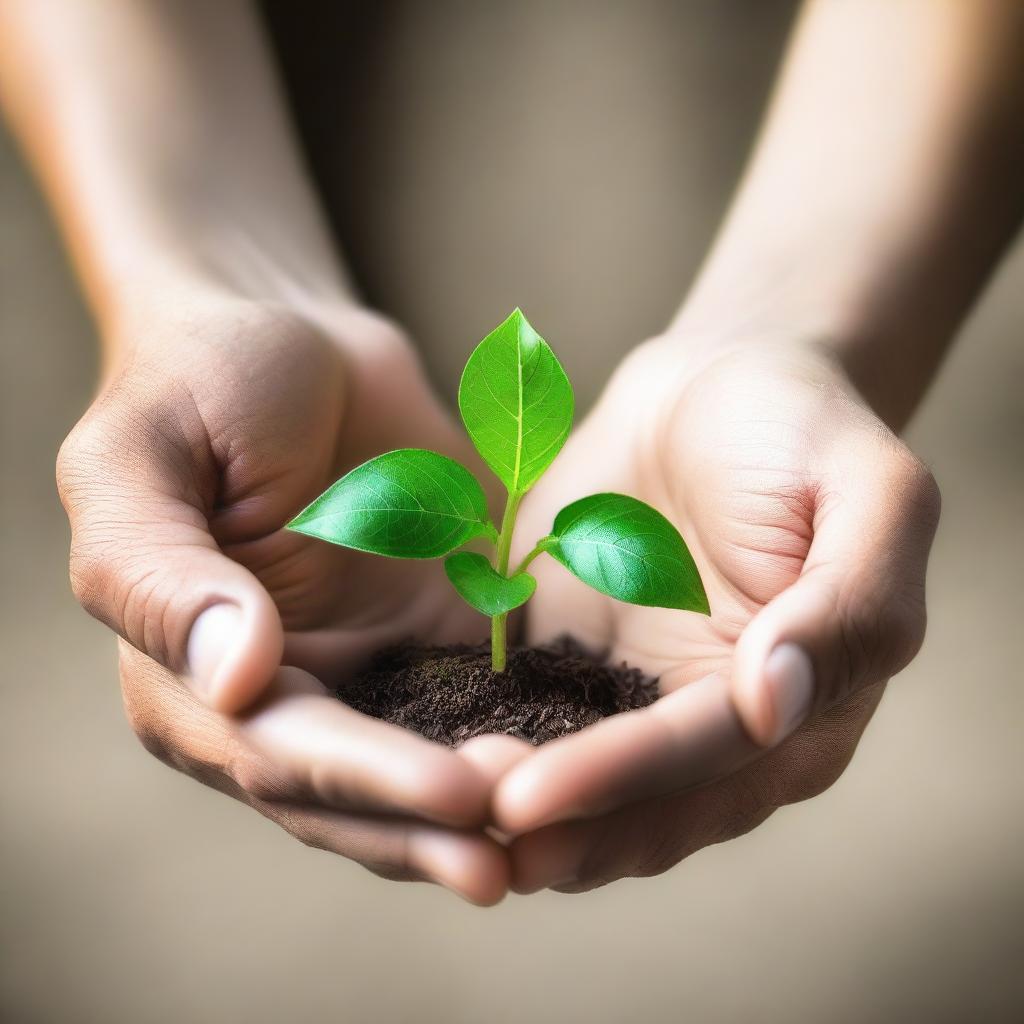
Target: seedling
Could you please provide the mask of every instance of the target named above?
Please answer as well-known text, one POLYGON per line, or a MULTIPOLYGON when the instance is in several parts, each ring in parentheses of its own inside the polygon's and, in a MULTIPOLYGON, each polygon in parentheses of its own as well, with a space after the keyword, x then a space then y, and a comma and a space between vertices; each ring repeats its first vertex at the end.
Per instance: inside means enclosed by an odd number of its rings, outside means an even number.
POLYGON ((508 613, 531 599, 537 582, 526 570, 539 555, 549 554, 585 583, 607 596, 633 604, 711 613, 693 557, 675 527, 655 509, 634 498, 614 493, 599 493, 576 500, 557 513, 552 528, 510 572, 510 554, 517 513, 523 498, 549 467, 569 435, 575 406, 570 382, 550 348, 518 309, 484 339, 470 356, 460 382, 458 401, 463 423, 479 454, 505 486, 507 498, 499 530, 491 521, 483 488, 466 467, 443 455, 423 449, 401 449, 382 454, 351 470, 292 520, 287 528, 360 551, 398 558, 429 559, 445 556, 445 572, 461 598, 492 621, 492 668, 502 672, 506 663, 506 625, 508 613), (459 547, 481 540, 490 544, 493 557, 459 547))

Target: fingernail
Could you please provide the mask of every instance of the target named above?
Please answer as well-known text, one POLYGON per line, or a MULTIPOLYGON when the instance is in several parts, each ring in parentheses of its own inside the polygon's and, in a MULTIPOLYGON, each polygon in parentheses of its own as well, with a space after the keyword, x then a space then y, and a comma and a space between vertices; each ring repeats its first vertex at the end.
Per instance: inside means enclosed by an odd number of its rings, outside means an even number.
POLYGON ((774 745, 780 742, 794 731, 808 715, 813 698, 814 684, 813 666, 807 653, 796 644, 787 642, 775 647, 766 661, 764 671, 764 683, 772 712, 773 729, 770 742, 774 745))
POLYGON ((194 691, 202 697, 207 697, 215 691, 221 669, 239 644, 242 624, 242 612, 236 605, 228 603, 218 603, 204 610, 194 622, 187 644, 187 655, 189 679, 194 691))

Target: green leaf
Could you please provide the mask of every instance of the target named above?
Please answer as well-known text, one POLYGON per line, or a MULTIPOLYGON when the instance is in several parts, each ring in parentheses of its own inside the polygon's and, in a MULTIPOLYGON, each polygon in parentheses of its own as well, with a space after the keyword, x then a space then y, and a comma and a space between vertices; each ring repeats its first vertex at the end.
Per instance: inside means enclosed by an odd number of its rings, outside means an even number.
POLYGON ((533 595, 537 581, 527 573, 520 573, 509 578, 503 576, 496 571, 485 556, 470 552, 458 552, 445 559, 445 571, 454 587, 467 603, 485 615, 492 616, 503 614, 525 603, 533 595))
POLYGON ((477 346, 466 365, 459 387, 459 407, 467 431, 481 456, 512 494, 522 495, 536 482, 557 455, 569 434, 573 416, 573 394, 568 378, 549 346, 535 331, 518 308, 477 346))
POLYGON ((422 449, 401 449, 378 456, 350 471, 287 524, 289 529, 358 550, 392 557, 425 559, 440 557, 476 536, 493 535, 483 489, 467 469, 450 458, 422 449))
POLYGON ((569 505, 557 514, 552 532, 559 541, 549 552, 582 581, 606 595, 632 604, 689 610, 710 614, 709 604, 697 568, 681 535, 662 514, 639 500, 619 494, 605 493, 588 496, 569 505))

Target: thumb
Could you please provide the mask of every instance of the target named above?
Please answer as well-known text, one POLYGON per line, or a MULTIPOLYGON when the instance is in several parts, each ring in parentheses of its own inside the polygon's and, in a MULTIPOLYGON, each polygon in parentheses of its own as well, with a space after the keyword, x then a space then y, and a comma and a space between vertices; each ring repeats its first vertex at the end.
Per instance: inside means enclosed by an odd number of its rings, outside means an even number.
POLYGON ((57 467, 58 489, 72 526, 70 573, 73 591, 85 609, 150 658, 182 675, 202 700, 219 711, 234 712, 251 703, 269 683, 281 660, 283 630, 274 601, 252 573, 223 554, 209 531, 200 494, 216 494, 217 471, 208 449, 187 440, 175 419, 150 411, 113 410, 108 402, 101 410, 88 414, 61 447, 57 467))
POLYGON ((768 747, 782 741, 811 714, 831 706, 860 689, 887 680, 911 661, 923 642, 926 619, 924 596, 927 560, 939 517, 939 491, 928 469, 897 440, 874 436, 857 457, 843 459, 833 482, 823 487, 815 516, 813 540, 800 577, 764 607, 747 626, 736 645, 732 675, 733 700, 746 729, 756 741, 768 747))

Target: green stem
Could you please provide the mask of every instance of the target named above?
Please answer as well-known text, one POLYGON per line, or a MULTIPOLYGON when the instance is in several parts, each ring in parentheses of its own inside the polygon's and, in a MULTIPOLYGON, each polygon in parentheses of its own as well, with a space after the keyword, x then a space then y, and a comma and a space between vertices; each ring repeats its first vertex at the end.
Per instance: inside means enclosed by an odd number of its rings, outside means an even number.
MULTIPOLYGON (((507 577, 515 521, 522 495, 517 495, 509 492, 496 547, 496 571, 502 575, 507 577)), ((492 617, 492 671, 502 672, 506 664, 506 627, 507 613, 492 617)))
POLYGON ((557 538, 553 535, 547 535, 539 540, 535 546, 522 560, 511 575, 514 576, 525 571, 534 560, 541 554, 549 550, 557 542, 557 538))
POLYGON ((496 672, 503 672, 506 666, 506 625, 507 613, 493 616, 491 622, 492 670, 496 672))

